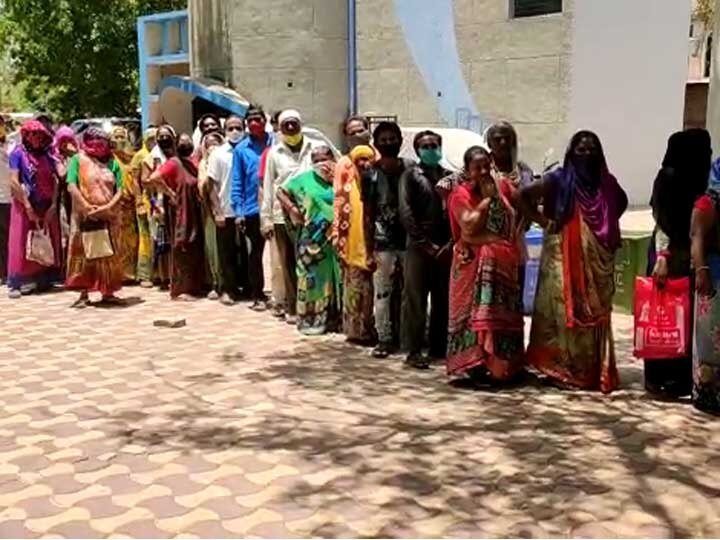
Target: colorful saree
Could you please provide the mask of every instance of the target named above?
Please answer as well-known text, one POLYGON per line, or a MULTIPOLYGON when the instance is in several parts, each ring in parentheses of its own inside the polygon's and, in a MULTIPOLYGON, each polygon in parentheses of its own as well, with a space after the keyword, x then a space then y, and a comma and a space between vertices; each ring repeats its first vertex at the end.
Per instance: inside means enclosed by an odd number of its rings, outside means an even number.
POLYGON ((705 241, 706 264, 710 270, 712 284, 715 294, 710 296, 695 294, 695 317, 693 351, 693 388, 692 392, 693 404, 697 409, 714 414, 720 414, 720 244, 720 222, 720 190, 720 159, 713 164, 711 175, 711 187, 707 194, 698 199, 695 205, 696 212, 711 214, 715 224, 705 241))
MULTIPOLYGON (((26 259, 26 242, 30 230, 34 228, 20 200, 14 195, 11 206, 8 245, 8 288, 17 290, 29 286, 35 286, 40 289, 44 289, 62 281, 62 255, 59 213, 57 212, 44 225, 48 228, 55 254, 55 265, 47 267, 26 259)), ((9 155, 9 169, 18 173, 20 185, 28 195, 28 199, 36 215, 42 219, 54 203, 58 182, 55 170, 55 162, 49 153, 49 148, 44 152, 29 152, 21 142, 9 155)))
POLYGON ((581 215, 577 205, 572 217, 559 234, 546 234, 544 239, 530 341, 527 353, 528 361, 540 371, 563 385, 589 390, 600 390, 605 393, 616 390, 620 382, 616 365, 611 323, 612 300, 614 293, 614 254, 602 246, 581 215))
MULTIPOLYGON (((151 242, 151 257, 152 279, 162 285, 168 284, 170 279, 169 269, 170 265, 170 241, 168 235, 168 217, 166 213, 166 207, 163 195, 155 193, 150 190, 144 190, 144 204, 147 210, 147 221, 151 242)), ((166 161, 157 147, 149 153, 142 162, 142 173, 147 178, 166 161)), ((144 225, 139 228, 143 230, 144 225)))
POLYGON ((136 279, 141 282, 151 282, 153 278, 153 265, 152 261, 153 247, 149 221, 150 209, 150 201, 148 195, 143 188, 141 181, 143 174, 149 176, 149 170, 144 163, 150 151, 147 145, 147 139, 155 136, 154 130, 150 130, 146 135, 143 147, 134 155, 130 165, 132 175, 137 188, 136 211, 138 241, 136 279))
POLYGON ((481 201, 470 184, 461 184, 453 190, 448 200, 449 216, 455 242, 450 282, 450 301, 447 373, 451 376, 471 374, 481 367, 495 380, 503 381, 510 380, 524 368, 522 297, 518 277, 521 255, 515 232, 515 214, 506 198, 497 194, 489 205, 485 230, 488 240, 479 246, 464 242, 460 228, 460 216, 464 211, 475 209, 481 201))
MULTIPOLYGON (((123 286, 123 270, 122 263, 118 250, 119 219, 115 216, 105 221, 91 220, 80 214, 74 207, 71 224, 66 288, 83 291, 99 291, 104 296, 111 296, 123 286), (109 257, 91 260, 86 259, 82 239, 83 230, 92 230, 107 227, 115 253, 109 257)), ((95 206, 101 206, 110 202, 118 189, 122 189, 122 174, 118 164, 113 159, 106 165, 81 152, 70 160, 68 168, 68 184, 75 184, 86 201, 95 206)))
POLYGON ((205 291, 205 267, 202 263, 204 255, 202 214, 200 194, 198 187, 197 171, 191 162, 173 157, 160 167, 159 171, 169 188, 175 192, 176 196, 175 204, 167 203, 168 221, 168 234, 171 245, 170 260, 170 295, 173 299, 183 294, 198 296, 205 291))
POLYGON ((130 163, 124 156, 116 153, 115 158, 120 168, 122 175, 123 195, 118 206, 118 228, 117 249, 123 270, 124 280, 133 283, 138 277, 139 235, 137 213, 137 200, 139 196, 139 187, 133 174, 130 163))
POLYGON ((217 228, 213 211, 213 206, 210 195, 210 187, 208 183, 207 170, 207 161, 209 157, 209 153, 201 159, 198 168, 198 177, 201 188, 201 193, 203 217, 205 256, 208 285, 212 291, 219 293, 223 290, 222 286, 222 275, 220 267, 220 260, 217 239, 217 228))
POLYGON ((296 251, 298 285, 297 290, 297 306, 298 328, 301 333, 308 335, 317 335, 336 330, 339 322, 341 291, 340 272, 336 253, 329 236, 333 220, 333 187, 312 170, 286 180, 282 187, 293 199, 304 216, 304 225, 297 230, 296 251))
MULTIPOLYGON (((693 387, 692 396, 695 407, 703 411, 720 414, 720 293, 713 296, 696 295, 695 304, 695 322, 693 354, 693 387)), ((720 254, 707 254, 707 261, 711 274, 714 291, 720 290, 720 254)))
POLYGON ((371 269, 370 252, 367 241, 369 224, 361 196, 359 173, 349 156, 345 156, 337 163, 334 184, 335 197, 334 206, 333 241, 342 264, 343 286, 343 332, 348 340, 360 343, 370 343, 376 339, 373 312, 374 307, 373 274, 371 269))

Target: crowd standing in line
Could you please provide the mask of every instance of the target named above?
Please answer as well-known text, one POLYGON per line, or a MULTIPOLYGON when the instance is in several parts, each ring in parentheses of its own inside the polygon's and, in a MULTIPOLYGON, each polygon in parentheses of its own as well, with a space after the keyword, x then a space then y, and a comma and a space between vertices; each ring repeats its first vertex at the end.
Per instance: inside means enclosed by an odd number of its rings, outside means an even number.
MULTIPOLYGON (((268 311, 308 336, 341 331, 349 341, 372 348, 373 357, 382 359, 402 349, 409 368, 427 369, 433 361, 444 361, 449 377, 466 379, 479 388, 519 383, 530 366, 556 387, 612 392, 620 386, 611 325, 615 253, 620 245, 620 218, 629 205, 626 194, 612 174, 597 134, 582 130, 572 137, 563 163, 536 180, 532 170, 519 159, 517 134, 512 125, 502 121, 487 130, 487 149, 476 145, 465 152, 463 169, 454 173, 443 167, 443 139, 438 133, 423 130, 412 139, 417 161, 400 158, 403 136, 397 123, 382 122, 373 129, 365 116, 351 116, 344 124, 346 155, 304 134, 301 113, 290 108, 269 118, 260 106, 250 105, 244 117, 203 115, 192 137, 164 124, 145 131, 141 150, 133 152, 126 129, 117 126, 111 133, 92 127, 77 135, 64 126, 55 131, 46 115, 23 123, 18 144, 11 148, 0 122, 0 276, 13 300, 60 284, 81 294, 72 307, 87 308, 91 292, 99 292, 103 303, 123 303, 115 294, 127 283, 167 290, 174 301, 206 297, 228 306, 246 300, 254 311, 268 311), (529 344, 524 343, 522 298, 527 257, 525 234, 533 222, 545 231, 529 344), (267 245, 271 256, 271 298, 265 297, 262 257, 267 245)), ((676 398, 691 394, 697 408, 720 414, 720 297, 714 293, 720 285, 720 160, 711 164, 711 139, 705 130, 689 130, 673 134, 653 188, 651 204, 656 225, 649 251, 648 273, 661 285, 667 278, 690 277, 696 291, 693 347, 687 358, 645 361, 645 386, 651 394, 676 398)))

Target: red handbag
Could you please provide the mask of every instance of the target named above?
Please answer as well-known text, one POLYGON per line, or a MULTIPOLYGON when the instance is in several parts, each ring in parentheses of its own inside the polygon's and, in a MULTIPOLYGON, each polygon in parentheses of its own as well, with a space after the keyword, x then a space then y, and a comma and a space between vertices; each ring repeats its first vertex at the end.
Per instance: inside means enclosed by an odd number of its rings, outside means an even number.
POLYGON ((691 336, 691 295, 689 278, 667 279, 663 287, 658 287, 655 279, 650 277, 637 277, 635 282, 634 301, 634 357, 645 359, 666 359, 681 358, 687 356, 690 350, 691 336))

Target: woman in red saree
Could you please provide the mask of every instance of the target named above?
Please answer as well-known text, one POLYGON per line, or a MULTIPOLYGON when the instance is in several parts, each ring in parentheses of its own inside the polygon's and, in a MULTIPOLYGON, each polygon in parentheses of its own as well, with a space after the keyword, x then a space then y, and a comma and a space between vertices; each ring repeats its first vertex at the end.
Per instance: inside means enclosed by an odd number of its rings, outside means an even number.
POLYGON ((491 174, 491 158, 486 150, 477 146, 469 149, 464 156, 466 180, 455 186, 448 197, 448 208, 454 246, 450 283, 450 303, 447 371, 450 376, 468 375, 476 384, 512 381, 524 368, 522 297, 518 276, 521 259, 520 244, 518 240, 517 215, 511 204, 512 186, 506 178, 494 180, 491 174))
POLYGON ((68 188, 73 200, 73 208, 70 233, 66 288, 80 291, 81 295, 72 307, 82 308, 89 304, 89 291, 97 291, 101 293, 103 302, 112 303, 118 301, 114 295, 122 287, 123 279, 122 263, 116 246, 119 233, 119 221, 117 213, 117 206, 122 196, 122 172, 119 165, 113 158, 108 135, 101 128, 90 128, 84 132, 81 151, 69 160, 67 178, 68 188), (113 249, 113 255, 96 258, 90 255, 83 240, 83 233, 107 230, 113 249))
POLYGON ((530 341, 527 353, 528 361, 558 386, 610 393, 619 386, 612 333, 611 316, 614 291, 614 255, 621 242, 619 221, 628 204, 627 196, 608 169, 599 138, 593 132, 581 131, 573 136, 563 166, 541 180, 521 189, 519 200, 527 216, 540 224, 546 231, 544 239, 530 341), (537 203, 543 199, 543 215, 537 212, 537 203))
POLYGON ((181 134, 177 142, 176 152, 152 174, 147 182, 152 188, 165 195, 166 205, 165 209, 166 221, 171 248, 170 257, 170 295, 172 299, 190 300, 204 294, 206 288, 205 275, 203 230, 202 201, 198 185, 198 169, 192 158, 194 149, 192 139, 188 134, 181 134))

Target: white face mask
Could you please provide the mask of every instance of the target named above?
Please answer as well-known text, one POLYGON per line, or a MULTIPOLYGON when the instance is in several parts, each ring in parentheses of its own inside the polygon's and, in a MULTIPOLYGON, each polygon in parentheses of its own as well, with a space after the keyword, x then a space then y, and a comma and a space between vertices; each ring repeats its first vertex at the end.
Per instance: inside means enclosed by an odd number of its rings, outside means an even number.
POLYGON ((330 161, 324 161, 316 163, 312 166, 315 172, 321 177, 326 180, 331 180, 333 176, 334 172, 334 162, 330 161))
POLYGON ((243 132, 239 131, 232 131, 228 132, 227 137, 228 141, 232 143, 237 143, 241 141, 243 137, 243 132))

